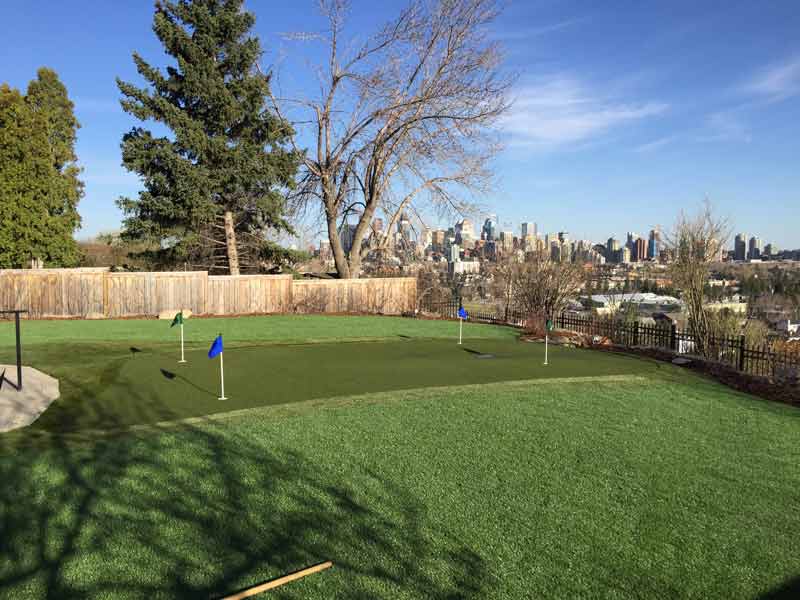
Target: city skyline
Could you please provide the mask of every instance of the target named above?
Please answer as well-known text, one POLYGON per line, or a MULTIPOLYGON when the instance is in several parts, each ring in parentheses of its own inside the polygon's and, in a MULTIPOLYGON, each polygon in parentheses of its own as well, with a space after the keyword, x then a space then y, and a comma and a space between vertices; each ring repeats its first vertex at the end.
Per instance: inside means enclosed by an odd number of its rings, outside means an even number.
MULTIPOLYGON (((477 203, 513 222, 528 220, 570 227, 576 236, 601 240, 612 230, 622 232, 658 223, 667 230, 680 210, 694 211, 707 196, 723 216, 735 217, 734 228, 754 231, 783 248, 800 247, 798 214, 800 173, 795 164, 800 136, 800 44, 795 33, 800 27, 800 13, 793 2, 783 1, 764 7, 748 3, 720 8, 682 1, 663 6, 592 7, 573 3, 511 3, 489 33, 506 47, 507 67, 520 75, 512 94, 513 108, 500 124, 498 135, 505 148, 495 159, 496 186, 477 203)), ((52 2, 44 12, 37 3, 10 3, 0 27, 5 82, 23 90, 41 65, 55 69, 66 85, 81 125, 77 147, 87 193, 79 208, 84 223, 79 238, 120 228, 121 214, 114 202, 120 196, 137 194, 140 181, 120 166, 120 140, 137 123, 121 110, 114 77, 140 82, 130 55, 135 50, 158 66, 166 61, 151 28, 152 4, 147 2, 66 5, 52 2), (81 44, 72 43, 75 30, 82 33, 81 44)), ((264 65, 276 67, 276 84, 289 95, 313 90, 314 80, 306 65, 319 58, 319 47, 290 40, 284 32, 318 30, 322 24, 311 4, 275 5, 266 13, 262 4, 247 2, 257 19, 255 29, 266 51, 264 65)), ((352 6, 353 30, 368 30, 395 12, 402 3, 371 4, 358 0, 352 6)))

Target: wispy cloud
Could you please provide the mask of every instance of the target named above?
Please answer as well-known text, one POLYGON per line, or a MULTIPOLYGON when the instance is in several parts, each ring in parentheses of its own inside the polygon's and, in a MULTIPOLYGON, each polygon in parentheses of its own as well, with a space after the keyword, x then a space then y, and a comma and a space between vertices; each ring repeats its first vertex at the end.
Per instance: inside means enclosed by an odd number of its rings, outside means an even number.
POLYGON ((681 136, 675 135, 669 135, 643 144, 635 148, 634 151, 638 153, 648 153, 655 152, 679 140, 681 136))
POLYGON ((554 33, 579 25, 587 21, 588 17, 580 17, 556 22, 544 25, 533 27, 519 29, 505 28, 495 32, 494 36, 499 39, 506 41, 528 40, 554 33))
POLYGON ((651 101, 632 102, 606 96, 573 77, 562 75, 557 75, 523 87, 518 90, 515 102, 510 112, 501 122, 501 127, 511 138, 512 145, 552 147, 587 141, 616 128, 662 114, 669 109, 667 103, 651 101))
POLYGON ((713 113, 707 117, 705 125, 705 131, 697 139, 697 141, 708 142, 728 141, 733 142, 750 142, 752 138, 749 129, 735 110, 724 111, 713 113))
POLYGON ((742 86, 743 91, 766 99, 771 102, 778 102, 800 94, 800 56, 796 56, 788 60, 762 68, 742 86))

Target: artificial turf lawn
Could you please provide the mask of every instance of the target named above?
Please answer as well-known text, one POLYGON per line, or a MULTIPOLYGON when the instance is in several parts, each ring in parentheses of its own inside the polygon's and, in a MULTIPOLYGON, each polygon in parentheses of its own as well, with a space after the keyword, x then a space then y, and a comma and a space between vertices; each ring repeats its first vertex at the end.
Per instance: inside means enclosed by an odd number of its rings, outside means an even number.
MULTIPOLYGON (((654 368, 643 361, 621 356, 552 348, 550 366, 543 367, 543 346, 517 341, 518 332, 510 328, 467 324, 463 346, 456 345, 457 323, 376 317, 271 316, 222 319, 189 319, 185 327, 188 364, 179 365, 178 328, 169 328, 169 321, 147 320, 98 321, 30 321, 22 323, 24 361, 60 379, 61 397, 26 432, 13 434, 30 437, 32 433, 114 429, 252 407, 390 390, 551 377, 635 374, 654 368), (226 402, 219 401, 219 363, 206 358, 208 343, 221 331, 226 345, 226 402), (317 343, 305 343, 311 339, 325 340, 317 343)), ((13 362, 13 348, 0 348, 0 362, 13 362)))
POLYGON ((283 588, 275 597, 314 599, 345 598, 752 598, 790 582, 800 574, 797 445, 800 423, 797 409, 764 403, 690 376, 688 381, 667 375, 649 382, 524 382, 385 393, 324 405, 257 408, 230 419, 164 432, 120 436, 71 446, 53 435, 50 448, 9 448, 0 437, 0 527, 0 596, 11 598, 208 598, 330 558, 336 567, 283 588))
POLYGON ((219 360, 208 360, 205 348, 187 351, 187 363, 178 365, 176 347, 142 345, 135 353, 125 346, 103 344, 101 352, 90 359, 82 347, 49 346, 47 353, 29 351, 35 365, 59 377, 63 396, 30 428, 34 431, 71 431, 114 428, 179 419, 258 406, 399 389, 543 378, 638 374, 654 368, 633 358, 610 354, 553 348, 548 366, 543 366, 543 345, 512 340, 488 339, 472 340, 460 347, 451 340, 420 340, 306 344, 230 346, 225 352, 226 401, 219 401, 219 360))
MULTIPOLYGON (((281 318, 282 335, 272 318, 219 320, 202 335, 225 331, 227 376, 246 363, 247 376, 229 378, 230 409, 276 401, 278 388, 295 402, 230 413, 225 419, 101 436, 73 433, 216 410, 216 363, 205 358, 206 340, 196 340, 187 366, 197 393, 185 394, 190 383, 165 377, 160 368, 178 374, 173 331, 162 321, 101 322, 85 340, 67 344, 63 322, 23 323, 26 361, 61 377, 63 396, 32 428, 0 435, 0 598, 210 598, 322 560, 333 560, 336 568, 284 588, 280 598, 374 598, 685 597, 752 598, 784 584, 787 597, 800 588, 800 512, 798 508, 800 411, 762 402, 667 365, 589 351, 555 350, 547 371, 541 365, 541 345, 515 342, 511 329, 472 326, 466 349, 495 356, 489 359, 456 347, 453 339, 424 339, 453 335, 453 324, 395 319, 321 318, 325 340, 377 336, 380 341, 313 345, 286 344, 316 338, 307 318, 281 318), (123 323, 136 336, 121 341, 117 323, 123 323), (541 376, 602 376, 577 382, 541 376), (147 399, 156 397, 172 404, 166 409, 147 399), (444 387, 452 381, 479 385, 444 387)), ((0 360, 13 359, 13 349, 4 347, 0 360)))

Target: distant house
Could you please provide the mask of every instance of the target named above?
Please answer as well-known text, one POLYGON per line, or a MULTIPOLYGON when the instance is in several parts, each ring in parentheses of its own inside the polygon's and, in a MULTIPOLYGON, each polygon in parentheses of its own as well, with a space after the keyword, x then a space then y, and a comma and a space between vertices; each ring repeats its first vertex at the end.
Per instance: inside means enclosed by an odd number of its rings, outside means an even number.
POLYGON ((673 313, 680 312, 684 306, 677 298, 650 293, 636 293, 610 294, 597 294, 584 299, 584 303, 594 312, 600 315, 612 313, 624 307, 634 308, 640 313, 673 313))
POLYGON ((793 322, 789 319, 782 319, 777 322, 776 327, 777 330, 788 335, 791 338, 800 335, 800 322, 793 322))

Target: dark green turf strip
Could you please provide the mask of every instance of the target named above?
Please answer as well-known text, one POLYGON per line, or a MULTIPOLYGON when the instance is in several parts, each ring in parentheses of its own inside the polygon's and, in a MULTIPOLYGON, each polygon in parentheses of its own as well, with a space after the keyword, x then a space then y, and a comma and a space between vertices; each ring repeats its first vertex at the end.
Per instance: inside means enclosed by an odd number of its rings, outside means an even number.
MULTIPOLYGON (((648 373, 657 368, 648 363, 624 356, 571 349, 552 348, 548 367, 543 365, 543 347, 539 344, 491 339, 469 341, 462 346, 444 340, 382 341, 258 346, 252 345, 229 346, 224 355, 227 401, 219 401, 219 359, 208 360, 205 348, 187 351, 188 364, 178 364, 176 348, 141 344, 134 353, 124 346, 106 346, 103 353, 89 345, 76 346, 76 354, 82 360, 56 369, 62 385, 62 397, 32 426, 36 430, 56 431, 99 430, 178 419, 252 407, 391 390, 534 379, 648 373), (95 371, 88 380, 86 371, 95 371)), ((47 366, 53 355, 63 355, 64 349, 53 348, 37 362, 47 366)))

